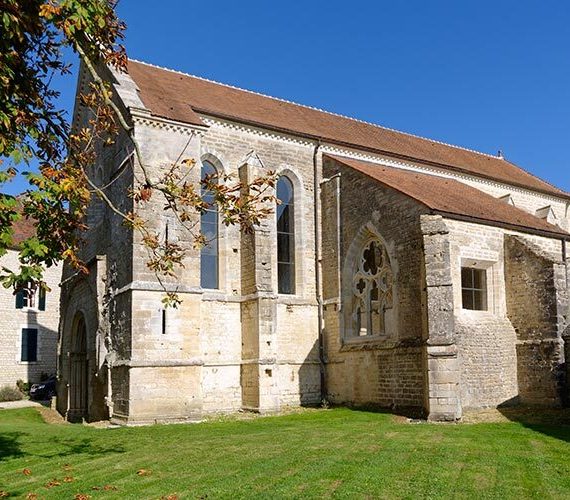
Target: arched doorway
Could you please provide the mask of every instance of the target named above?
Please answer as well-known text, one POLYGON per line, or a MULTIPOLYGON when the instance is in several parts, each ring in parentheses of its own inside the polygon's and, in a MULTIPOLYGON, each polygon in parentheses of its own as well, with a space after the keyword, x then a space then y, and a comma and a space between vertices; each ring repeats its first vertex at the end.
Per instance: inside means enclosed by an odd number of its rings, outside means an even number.
POLYGON ((87 349, 86 329, 84 317, 81 313, 78 313, 73 324, 71 343, 70 358, 69 395, 69 407, 67 417, 69 421, 80 421, 87 417, 88 372, 87 349))

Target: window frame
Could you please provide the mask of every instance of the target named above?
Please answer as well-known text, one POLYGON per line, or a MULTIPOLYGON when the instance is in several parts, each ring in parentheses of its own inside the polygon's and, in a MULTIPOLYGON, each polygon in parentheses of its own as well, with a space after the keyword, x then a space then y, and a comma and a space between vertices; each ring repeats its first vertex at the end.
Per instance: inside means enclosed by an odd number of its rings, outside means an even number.
POLYGON ((296 295, 298 286, 296 274, 297 270, 296 253, 296 207, 295 182, 286 174, 280 174, 275 189, 275 197, 282 203, 276 203, 275 213, 276 241, 277 257, 276 255, 277 275, 277 293, 280 295, 296 295), (287 201, 282 200, 279 196, 279 185, 282 181, 286 182, 291 195, 287 201), (280 213, 287 213, 287 221, 283 225, 287 225, 289 231, 280 230, 280 213), (289 266, 288 283, 286 283, 282 280, 280 270, 284 266, 289 266), (284 254, 281 248, 283 240, 287 241, 284 245, 288 246, 287 253, 290 260, 280 260, 280 256, 284 254))
POLYGON ((15 309, 20 310, 25 310, 30 309, 40 311, 45 311, 47 302, 47 291, 39 284, 34 291, 31 287, 24 287, 14 294, 15 300, 15 309))
MULTIPOLYGON (((220 233, 219 214, 217 205, 213 202, 213 208, 207 209, 204 213, 200 215, 200 231, 204 235, 203 224, 213 225, 215 235, 212 241, 205 245, 200 250, 200 287, 205 290, 220 290, 220 252, 219 237, 220 233), (204 270, 205 262, 205 257, 212 257, 215 264, 215 279, 214 277, 215 286, 208 286, 213 283, 206 282, 204 270), (205 222, 204 217, 214 213, 213 218, 215 222, 205 222), (212 253, 207 251, 214 248, 212 253)), ((219 183, 219 170, 213 162, 207 158, 201 160, 200 193, 203 200, 209 193, 203 189, 202 182, 207 175, 214 175, 219 183), (203 173, 207 164, 212 170, 207 173, 203 173)))
POLYGON ((462 264, 460 269, 461 303, 461 309, 464 311, 489 312, 489 282, 486 268, 464 265, 462 264), (466 307, 466 302, 464 299, 464 292, 469 292, 471 296, 471 303, 474 307, 466 307), (465 286, 464 277, 464 271, 469 271, 472 286, 465 286), (479 300, 482 305, 481 307, 475 307, 477 303, 477 293, 481 294, 479 300), (476 274, 479 274, 480 287, 476 287, 476 274))
POLYGON ((19 358, 19 362, 23 364, 32 364, 36 363, 40 361, 39 353, 40 341, 40 335, 39 328, 34 325, 30 326, 25 326, 21 327, 20 332, 20 341, 19 358), (34 359, 24 359, 24 352, 26 352, 26 358, 29 358, 29 339, 26 335, 26 350, 24 350, 24 334, 31 331, 35 332, 35 354, 34 359))

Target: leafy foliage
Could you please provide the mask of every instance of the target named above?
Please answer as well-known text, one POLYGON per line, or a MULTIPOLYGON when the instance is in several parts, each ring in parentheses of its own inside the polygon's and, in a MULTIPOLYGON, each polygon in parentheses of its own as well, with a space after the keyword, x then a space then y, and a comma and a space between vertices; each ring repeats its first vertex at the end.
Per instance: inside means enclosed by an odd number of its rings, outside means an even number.
POLYGON ((69 73, 69 66, 64 62, 62 51, 67 47, 82 46, 87 55, 122 69, 126 61, 124 49, 115 43, 122 37, 123 23, 118 20, 114 12, 115 2, 110 0, 63 0, 59 2, 45 2, 38 0, 2 0, 2 36, 0 40, 0 154, 3 169, 0 174, 0 183, 7 182, 34 158, 39 162, 39 173, 24 172, 32 188, 20 200, 19 211, 15 200, 4 195, 0 195, 0 252, 13 245, 11 225, 20 217, 32 218, 36 224, 36 235, 22 242, 20 255, 21 267, 17 272, 6 272, 3 277, 4 285, 16 287, 32 280, 40 281, 44 266, 50 266, 63 258, 80 268, 78 230, 84 229, 83 219, 90 195, 80 166, 69 152, 69 126, 62 111, 55 104, 58 94, 50 85, 54 75, 69 73))
MULTIPOLYGON (((171 211, 180 225, 191 234, 197 247, 208 243, 196 226, 195 215, 205 212, 210 205, 200 196, 200 187, 186 181, 181 169, 195 166, 194 158, 180 158, 158 179, 151 179, 128 119, 115 102, 111 87, 100 75, 100 69, 106 66, 120 72, 127 69, 127 57, 121 42, 125 26, 115 13, 116 0, 0 0, 2 36, 0 44, 0 186, 22 172, 27 178, 31 188, 16 200, 0 193, 0 255, 14 245, 12 225, 21 217, 33 219, 36 233, 20 243, 20 269, 14 270, 4 269, 0 279, 5 287, 45 286, 42 281, 43 269, 63 260, 81 272, 88 272, 81 258, 81 233, 88 228, 85 222, 90 202, 98 197, 133 230, 139 232, 149 255, 147 265, 159 279, 176 277, 176 269, 184 264, 185 250, 174 241, 163 241, 136 212, 123 213, 105 192, 111 187, 98 185, 89 175, 103 148, 112 145, 121 131, 130 138, 136 156, 130 167, 140 169, 144 174, 130 194, 139 207, 157 196, 162 196, 165 210, 171 211), (85 127, 72 133, 62 110, 56 106, 57 93, 50 84, 54 75, 64 75, 70 72, 62 54, 68 48, 80 57, 92 80, 89 91, 79 96, 81 105, 90 110, 89 120, 85 127), (39 173, 23 170, 33 158, 39 162, 39 173)), ((249 231, 270 213, 268 201, 273 201, 274 176, 270 174, 245 185, 228 177, 219 183, 205 178, 204 185, 211 192, 224 224, 239 224, 243 230, 249 231)), ((168 306, 180 302, 175 292, 167 292, 164 301, 168 306)))

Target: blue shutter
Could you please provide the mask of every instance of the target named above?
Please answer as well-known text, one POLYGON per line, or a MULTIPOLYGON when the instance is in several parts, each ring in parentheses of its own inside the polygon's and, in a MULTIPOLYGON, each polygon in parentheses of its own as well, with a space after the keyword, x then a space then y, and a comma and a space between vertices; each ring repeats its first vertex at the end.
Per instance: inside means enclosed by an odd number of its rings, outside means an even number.
POLYGON ((23 291, 21 290, 16 293, 16 303, 15 305, 16 309, 23 309, 24 299, 23 291))

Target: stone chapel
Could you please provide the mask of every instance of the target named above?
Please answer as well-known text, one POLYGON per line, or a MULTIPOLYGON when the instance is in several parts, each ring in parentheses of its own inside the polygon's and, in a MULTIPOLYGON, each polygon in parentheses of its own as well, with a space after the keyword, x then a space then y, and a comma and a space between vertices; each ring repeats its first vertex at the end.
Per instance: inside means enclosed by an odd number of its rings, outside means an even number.
MULTIPOLYGON (((61 292, 58 410, 70 420, 111 418, 114 422, 130 424, 195 420, 207 414, 240 411, 275 412, 288 406, 332 404, 369 405, 417 412, 432 420, 458 420, 465 409, 520 404, 559 407, 567 402, 568 312, 570 195, 502 158, 462 148, 140 62, 130 60, 128 74, 106 73, 120 104, 131 121, 146 164, 156 173, 167 167, 181 155, 198 160, 187 176, 197 183, 206 174, 233 174, 246 182, 270 170, 280 175, 275 194, 282 204, 249 235, 221 224, 216 210, 201 215, 201 229, 214 239, 203 249, 191 250, 177 282, 171 284, 184 301, 178 309, 163 309, 163 290, 146 264, 146 253, 139 240, 104 203, 93 199, 82 256, 91 271, 87 277, 65 267, 61 292)), ((121 135, 114 146, 102 150, 92 174, 117 206, 151 220, 154 228, 192 247, 159 200, 139 207, 126 193, 140 174, 128 137, 121 135)), ((87 112, 77 103, 73 127, 87 123, 87 112)), ((80 69, 78 93, 90 83, 86 70, 80 69)))

